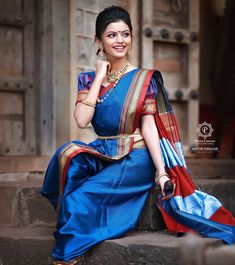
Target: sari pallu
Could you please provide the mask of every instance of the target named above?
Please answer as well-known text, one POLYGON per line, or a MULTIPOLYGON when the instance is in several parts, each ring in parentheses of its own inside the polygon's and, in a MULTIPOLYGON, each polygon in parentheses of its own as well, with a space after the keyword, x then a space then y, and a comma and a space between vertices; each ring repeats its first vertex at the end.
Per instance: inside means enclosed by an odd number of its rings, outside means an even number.
POLYGON ((167 228, 170 232, 177 233, 185 232, 193 230, 204 236, 221 239, 225 242, 229 244, 235 243, 235 219, 229 211, 223 207, 221 203, 216 198, 198 190, 196 190, 194 183, 193 183, 186 165, 177 123, 170 103, 165 90, 162 77, 159 71, 155 71, 154 75, 156 78, 158 86, 158 96, 156 100, 158 110, 155 119, 160 138, 160 144, 165 168, 173 182, 176 184, 175 194, 170 200, 162 201, 160 195, 158 202, 167 228))

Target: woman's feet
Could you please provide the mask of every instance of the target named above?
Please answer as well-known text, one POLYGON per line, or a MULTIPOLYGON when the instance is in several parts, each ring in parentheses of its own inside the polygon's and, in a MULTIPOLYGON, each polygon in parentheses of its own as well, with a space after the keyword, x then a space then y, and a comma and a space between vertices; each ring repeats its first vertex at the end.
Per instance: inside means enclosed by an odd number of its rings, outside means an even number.
POLYGON ((72 262, 69 261, 67 262, 63 261, 60 261, 54 260, 52 264, 53 265, 79 265, 79 261, 77 262, 78 261, 75 262, 70 261, 72 262))
POLYGON ((53 265, 80 265, 84 264, 83 261, 83 257, 79 257, 77 258, 76 258, 70 261, 62 261, 54 260, 52 264, 53 265))

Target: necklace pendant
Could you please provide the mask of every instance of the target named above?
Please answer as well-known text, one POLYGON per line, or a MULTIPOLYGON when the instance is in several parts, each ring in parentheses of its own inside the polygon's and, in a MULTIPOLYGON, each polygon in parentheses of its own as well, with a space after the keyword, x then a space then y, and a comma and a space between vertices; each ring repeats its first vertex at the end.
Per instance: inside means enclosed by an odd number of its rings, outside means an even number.
POLYGON ((108 79, 107 77, 108 82, 112 83, 116 81, 118 79, 118 75, 115 73, 111 73, 108 77, 108 79))
POLYGON ((101 104, 102 103, 103 103, 105 99, 106 101, 106 99, 111 93, 117 85, 119 81, 122 77, 127 69, 129 65, 129 62, 127 62, 125 66, 120 71, 116 73, 115 72, 113 73, 109 73, 107 79, 107 80, 109 83, 113 83, 112 87, 109 91, 104 98, 100 99, 101 98, 97 98, 97 102, 101 104))

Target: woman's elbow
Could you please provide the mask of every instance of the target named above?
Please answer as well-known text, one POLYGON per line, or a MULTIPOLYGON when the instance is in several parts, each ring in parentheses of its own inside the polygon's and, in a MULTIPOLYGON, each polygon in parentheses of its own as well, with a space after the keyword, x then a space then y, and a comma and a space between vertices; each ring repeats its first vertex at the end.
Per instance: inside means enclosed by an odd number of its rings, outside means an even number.
POLYGON ((76 121, 77 126, 81 129, 87 128, 85 127, 88 126, 84 123, 82 123, 78 121, 76 121))

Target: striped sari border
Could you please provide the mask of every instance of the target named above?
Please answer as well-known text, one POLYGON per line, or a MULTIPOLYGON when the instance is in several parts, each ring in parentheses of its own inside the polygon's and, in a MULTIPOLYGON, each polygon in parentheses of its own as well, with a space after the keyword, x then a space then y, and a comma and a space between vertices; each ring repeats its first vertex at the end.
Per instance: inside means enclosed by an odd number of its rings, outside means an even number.
POLYGON ((59 164, 59 172, 60 176, 59 183, 59 196, 57 205, 56 209, 57 211, 59 210, 61 198, 63 193, 66 182, 66 179, 67 173, 71 159, 75 156, 83 152, 91 154, 106 160, 115 160, 120 158, 118 157, 111 157, 104 155, 100 153, 92 147, 78 144, 74 143, 71 143, 63 148, 58 156, 59 164))
MULTIPOLYGON (((150 76, 150 71, 146 69, 142 69, 137 72, 133 80, 132 81, 125 100, 121 115, 119 130, 119 134, 130 133, 132 133, 136 124, 137 118, 136 112, 139 111, 139 110, 142 105, 140 101, 144 98, 146 91, 143 94, 143 87, 149 86, 148 85, 150 79, 146 81, 146 77, 150 76), (128 120, 127 117, 131 117, 128 120)), ((130 148, 133 144, 133 139, 120 139, 118 145, 118 149, 117 151, 119 155, 123 154, 128 152, 130 148)))

